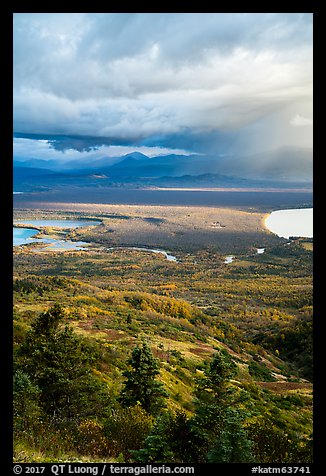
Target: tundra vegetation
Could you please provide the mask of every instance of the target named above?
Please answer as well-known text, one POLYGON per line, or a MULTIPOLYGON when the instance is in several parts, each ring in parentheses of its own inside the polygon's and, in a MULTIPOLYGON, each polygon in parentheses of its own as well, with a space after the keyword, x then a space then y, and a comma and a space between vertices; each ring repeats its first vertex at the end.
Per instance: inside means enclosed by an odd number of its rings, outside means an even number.
MULTIPOLYGON (((118 233, 116 222, 129 224, 129 245, 143 245, 141 230, 132 228, 137 221, 127 214, 109 216, 105 213, 64 213, 70 218, 77 217, 100 218, 104 224, 95 227, 68 231, 67 239, 90 242, 86 251, 40 251, 32 244, 14 248, 14 454, 16 462, 162 462, 191 463, 218 462, 307 463, 312 461, 312 240, 294 239, 290 242, 258 229, 252 234, 243 230, 244 239, 239 241, 241 230, 235 233, 212 229, 210 233, 224 232, 225 239, 214 242, 205 232, 202 244, 197 233, 187 249, 186 242, 170 239, 168 250, 177 256, 178 262, 167 261, 163 255, 128 249, 106 249, 124 242, 114 236, 118 233), (226 250, 237 257, 231 264, 224 264, 226 250), (266 247, 264 254, 257 254, 255 247, 266 247)), ((170 231, 163 226, 168 217, 150 212, 144 216, 146 231, 160 227, 165 240, 170 231)), ((63 213, 21 210, 16 217, 62 217, 63 213)), ((229 224, 230 210, 213 220, 229 224)), ((150 246, 163 247, 152 234, 150 246)), ((48 228, 47 233, 56 237, 57 230, 48 228)), ((253 212, 253 220, 257 221, 257 212, 253 212)))

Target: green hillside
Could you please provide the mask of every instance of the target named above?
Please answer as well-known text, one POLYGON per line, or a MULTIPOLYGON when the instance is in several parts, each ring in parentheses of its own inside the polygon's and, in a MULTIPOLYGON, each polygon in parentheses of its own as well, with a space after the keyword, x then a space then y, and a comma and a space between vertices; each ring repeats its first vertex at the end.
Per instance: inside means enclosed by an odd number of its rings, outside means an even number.
POLYGON ((288 245, 273 245, 263 254, 245 251, 231 264, 225 266, 222 256, 215 249, 205 249, 196 253, 179 252, 179 262, 169 262, 162 255, 117 249, 109 252, 94 247, 85 252, 34 252, 29 244, 14 252, 14 330, 15 374, 14 378, 15 462, 73 461, 152 462, 311 462, 312 412, 311 324, 312 314, 312 251, 302 239, 288 245))

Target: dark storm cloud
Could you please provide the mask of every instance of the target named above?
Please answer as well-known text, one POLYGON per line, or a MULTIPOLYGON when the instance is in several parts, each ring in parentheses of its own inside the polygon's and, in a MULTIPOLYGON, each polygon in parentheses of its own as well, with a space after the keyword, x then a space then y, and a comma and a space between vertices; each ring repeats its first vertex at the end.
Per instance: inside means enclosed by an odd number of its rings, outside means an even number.
MULTIPOLYGON (((255 151, 284 145, 311 146, 312 88, 312 15, 299 13, 277 14, 162 13, 78 14, 19 14, 14 14, 14 130, 23 133, 52 134, 111 138, 113 143, 176 147, 192 151, 224 153, 228 150, 248 148, 255 151)), ((60 148, 59 142, 54 146, 60 148)))

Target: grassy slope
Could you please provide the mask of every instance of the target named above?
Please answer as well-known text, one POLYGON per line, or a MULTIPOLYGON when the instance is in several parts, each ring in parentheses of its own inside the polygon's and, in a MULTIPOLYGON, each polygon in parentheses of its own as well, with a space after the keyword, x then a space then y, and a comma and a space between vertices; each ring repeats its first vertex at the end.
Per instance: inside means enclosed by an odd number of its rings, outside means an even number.
MULTIPOLYGON (((225 347, 233 357, 239 368, 236 384, 249 390, 257 408, 272 417, 279 426, 306 435, 311 434, 311 421, 312 385, 300 376, 297 369, 260 345, 254 344, 255 338, 262 330, 266 333, 278 333, 310 308, 312 291, 311 272, 311 252, 299 244, 273 246, 262 255, 246 250, 230 265, 224 265, 222 255, 215 250, 205 249, 192 253, 182 252, 180 263, 168 262, 163 256, 132 250, 101 251, 94 248, 92 252, 35 253, 28 248, 15 251, 14 276, 16 280, 26 279, 35 284, 35 290, 26 294, 18 287, 15 293, 14 323, 16 344, 20 342, 34 317, 57 301, 64 304, 67 320, 77 333, 94 342, 101 350, 101 357, 94 367, 94 373, 117 394, 122 386, 121 372, 126 366, 126 361, 132 349, 142 335, 149 339, 153 352, 161 361, 161 379, 170 394, 168 403, 171 408, 183 408, 189 415, 193 411, 192 394, 195 378, 201 374, 204 361, 211 358, 216 348, 225 347)), ((38 449, 24 446, 20 441, 15 451, 17 460, 44 460, 52 455, 42 453, 37 456, 38 449)), ((63 455, 61 460, 71 461, 79 455, 63 455)))

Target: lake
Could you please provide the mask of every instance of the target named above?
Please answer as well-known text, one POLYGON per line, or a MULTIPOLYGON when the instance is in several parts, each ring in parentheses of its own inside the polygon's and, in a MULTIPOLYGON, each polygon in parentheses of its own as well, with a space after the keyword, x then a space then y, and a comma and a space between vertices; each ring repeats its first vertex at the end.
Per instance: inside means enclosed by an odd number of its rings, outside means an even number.
POLYGON ((51 250, 63 250, 61 251, 70 250, 83 250, 88 243, 80 241, 78 242, 73 242, 69 240, 62 240, 51 238, 31 238, 38 233, 38 230, 25 228, 17 228, 13 227, 13 246, 18 246, 26 244, 37 243, 42 243, 46 245, 46 249, 51 250))
POLYGON ((37 240, 33 240, 30 238, 38 232, 38 231, 34 229, 24 228, 15 228, 14 226, 13 231, 13 242, 14 246, 18 246, 24 244, 29 243, 37 240))
POLYGON ((289 237, 300 237, 313 238, 313 208, 305 208, 303 209, 296 209, 280 210, 272 212, 265 221, 265 226, 272 232, 281 237, 289 239, 289 237))
POLYGON ((40 208, 41 203, 43 208, 48 203, 83 203, 106 204, 147 205, 174 206, 193 206, 216 207, 232 206, 251 207, 266 207, 270 210, 281 208, 289 208, 311 206, 312 202, 312 191, 292 191, 280 190, 276 192, 268 191, 256 191, 248 189, 244 191, 217 190, 213 191, 201 190, 173 190, 139 189, 96 187, 56 187, 49 191, 35 192, 31 194, 14 194, 14 208, 40 208))
MULTIPOLYGON (((82 241, 76 242, 64 239, 44 238, 31 238, 38 233, 38 230, 29 228, 18 228, 14 226, 13 229, 13 246, 19 246, 24 244, 37 243, 42 243, 49 246, 45 249, 54 250, 83 250, 88 243, 82 241)), ((74 228, 99 225, 102 222, 93 220, 31 220, 25 219, 23 220, 15 220, 14 224, 21 224, 31 225, 39 228, 46 227, 53 227, 66 229, 67 228, 74 228)))

